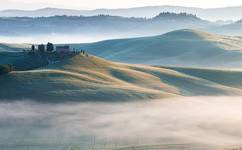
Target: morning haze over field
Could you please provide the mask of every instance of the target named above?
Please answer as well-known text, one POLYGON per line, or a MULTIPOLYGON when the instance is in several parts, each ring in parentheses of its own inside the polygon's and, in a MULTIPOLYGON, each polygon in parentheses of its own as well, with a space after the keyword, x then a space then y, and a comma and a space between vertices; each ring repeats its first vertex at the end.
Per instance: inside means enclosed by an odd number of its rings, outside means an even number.
POLYGON ((136 1, 120 0, 91 0, 87 1, 81 0, 35 0, 31 1, 17 0, 0 1, 0 150, 7 150, 143 150, 238 150, 242 148, 242 111, 242 2, 238 0, 191 1, 145 0, 136 1))

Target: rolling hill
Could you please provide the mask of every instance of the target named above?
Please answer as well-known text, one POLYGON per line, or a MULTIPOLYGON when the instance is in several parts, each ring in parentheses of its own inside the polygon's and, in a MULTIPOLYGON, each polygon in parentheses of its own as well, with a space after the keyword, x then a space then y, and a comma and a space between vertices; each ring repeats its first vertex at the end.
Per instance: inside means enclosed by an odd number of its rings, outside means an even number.
MULTIPOLYGON (((132 78, 128 79, 129 75, 137 72, 130 70, 124 66, 109 62, 93 56, 86 57, 82 55, 78 55, 62 61, 53 65, 50 65, 41 69, 25 71, 18 71, 10 73, 11 74, 1 76, 1 93, 0 99, 35 99, 45 101, 59 101, 64 100, 75 101, 84 100, 82 101, 95 100, 104 101, 121 99, 119 100, 128 100, 134 97, 141 99, 147 99, 156 97, 174 95, 151 88, 135 85, 135 82, 146 85, 142 78, 150 78, 150 83, 158 81, 158 78, 152 77, 140 72, 140 77, 132 78), (123 74, 119 75, 123 80, 113 77, 112 77, 111 73, 115 74, 120 69, 123 74), (123 81, 126 77, 131 83, 123 81), (7 93, 8 90, 11 94, 7 93)), ((169 86, 164 84, 165 89, 175 90, 169 86)))
POLYGON ((212 31, 216 33, 219 33, 228 35, 241 36, 242 32, 242 19, 239 20, 233 23, 221 26, 216 28, 212 28, 212 31))
POLYGON ((95 43, 83 44, 72 44, 73 47, 86 50, 90 53, 110 60, 128 63, 143 64, 153 65, 174 66, 199 67, 224 68, 228 67, 237 68, 241 68, 242 64, 242 41, 240 37, 235 37, 215 35, 200 31, 187 29, 174 31, 158 36, 135 38, 111 40, 103 41, 95 43))
MULTIPOLYGON (((222 74, 223 78, 214 80, 212 79, 208 79, 194 75, 186 74, 179 70, 141 65, 131 65, 111 62, 94 56, 87 56, 80 54, 65 59, 54 64, 44 65, 40 68, 24 71, 14 71, 9 74, 0 76, 0 99, 9 101, 10 100, 29 99, 40 101, 56 102, 71 101, 129 101, 138 100, 157 99, 169 97, 186 96, 224 95, 242 95, 242 87, 237 85, 238 83, 221 82, 230 77, 222 74)), ((236 80, 240 80, 240 76, 236 76, 236 80)), ((242 75, 242 71, 237 73, 242 75)))

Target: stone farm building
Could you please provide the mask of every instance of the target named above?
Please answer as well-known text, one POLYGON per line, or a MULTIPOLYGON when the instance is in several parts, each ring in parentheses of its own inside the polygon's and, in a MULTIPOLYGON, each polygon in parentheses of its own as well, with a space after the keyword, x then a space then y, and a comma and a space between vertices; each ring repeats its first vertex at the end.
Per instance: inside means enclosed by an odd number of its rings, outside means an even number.
POLYGON ((69 45, 66 45, 62 46, 56 46, 56 52, 59 53, 69 53, 70 51, 70 46, 69 45))

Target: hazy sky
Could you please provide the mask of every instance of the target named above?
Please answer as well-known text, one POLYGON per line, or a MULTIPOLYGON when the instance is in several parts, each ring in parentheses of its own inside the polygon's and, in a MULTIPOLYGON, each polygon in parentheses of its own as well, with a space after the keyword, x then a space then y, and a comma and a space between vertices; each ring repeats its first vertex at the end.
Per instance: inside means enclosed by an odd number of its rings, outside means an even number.
POLYGON ((107 8, 123 8, 132 7, 156 5, 172 5, 187 6, 192 7, 211 8, 220 7, 235 6, 242 5, 242 0, 0 0, 0 9, 34 9, 46 7, 56 7, 63 8, 82 9, 86 9, 107 8))

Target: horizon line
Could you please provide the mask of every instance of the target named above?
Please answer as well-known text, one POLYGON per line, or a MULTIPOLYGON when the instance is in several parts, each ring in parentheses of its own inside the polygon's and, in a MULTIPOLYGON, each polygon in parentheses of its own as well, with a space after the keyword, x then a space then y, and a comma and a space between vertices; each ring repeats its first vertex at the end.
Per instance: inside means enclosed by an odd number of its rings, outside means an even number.
POLYGON ((87 11, 104 10, 111 10, 128 9, 144 8, 153 7, 177 7, 190 8, 203 9, 207 10, 205 9, 222 9, 229 8, 242 7, 242 5, 238 5, 222 7, 205 7, 207 8, 203 7, 197 7, 189 6, 173 5, 145 5, 145 6, 129 7, 112 8, 103 8, 87 9, 82 9, 72 8, 56 7, 43 7, 32 9, 22 9, 14 8, 4 9, 0 9, 0 11, 14 11, 12 10, 19 11, 35 11, 47 9, 63 9, 67 10, 82 11, 87 11))

